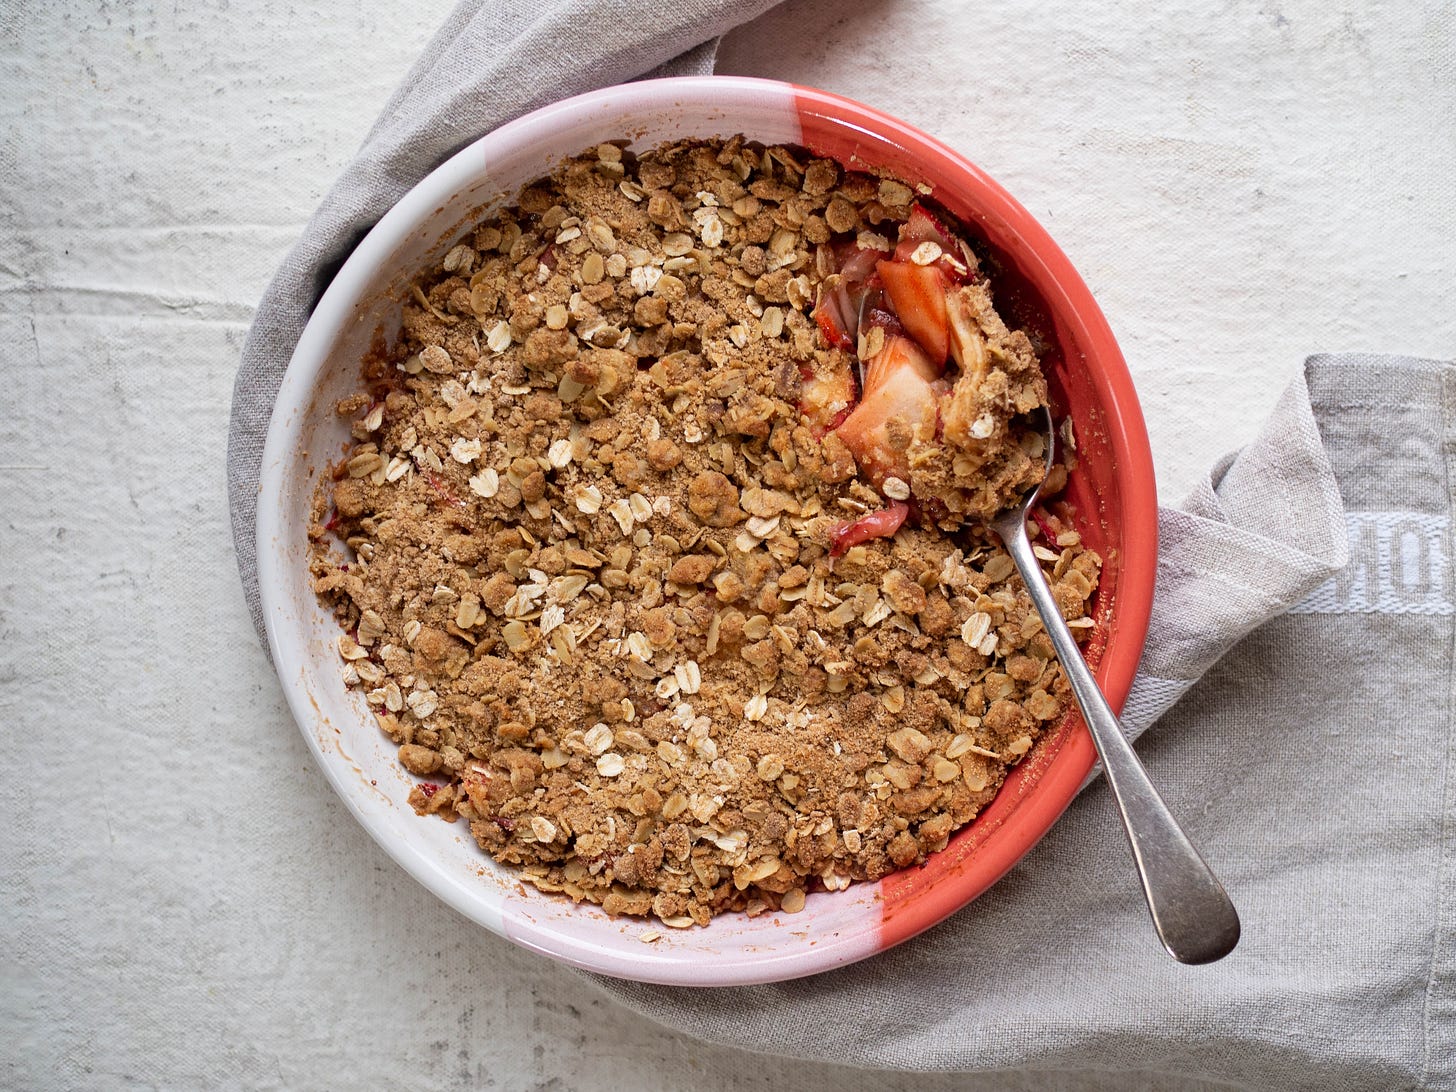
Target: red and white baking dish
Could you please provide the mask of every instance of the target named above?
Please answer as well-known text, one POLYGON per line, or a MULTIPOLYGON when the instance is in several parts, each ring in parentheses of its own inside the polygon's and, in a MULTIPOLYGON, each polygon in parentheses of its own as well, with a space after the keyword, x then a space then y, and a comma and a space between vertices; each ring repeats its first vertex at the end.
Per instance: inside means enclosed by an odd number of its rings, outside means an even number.
POLYGON ((257 527, 260 580, 269 642, 292 712, 331 785, 363 826, 403 868, 461 914, 529 949, 604 974, 665 984, 728 985, 784 980, 844 966, 902 942, 969 904, 1017 862, 1061 815, 1094 764, 1094 747, 1075 712, 1046 734, 1012 773, 991 805, 924 865, 837 893, 812 893, 800 914, 724 915, 705 928, 667 930, 651 945, 639 938, 651 926, 536 892, 482 854, 463 826, 419 819, 405 802, 410 781, 361 698, 341 682, 335 625, 308 587, 305 532, 310 496, 348 431, 329 408, 356 386, 360 360, 377 330, 395 331, 410 278, 441 258, 477 218, 567 157, 604 140, 628 138, 640 149, 678 138, 745 135, 760 142, 798 144, 851 168, 887 168, 910 185, 922 184, 998 257, 997 308, 1039 331, 1050 347, 1045 361, 1060 410, 1073 416, 1081 456, 1067 493, 1081 514, 1081 534, 1108 561, 1095 605, 1096 630, 1086 654, 1115 709, 1127 695, 1143 646, 1152 600, 1157 551, 1155 486, 1148 440, 1130 376, 1106 321, 1074 267, 1035 218, 962 155, 893 117, 839 96, 783 83, 745 78, 704 77, 638 82, 580 96, 538 110, 471 143, 408 193, 362 241, 326 291, 291 359, 270 425, 262 469, 257 527))

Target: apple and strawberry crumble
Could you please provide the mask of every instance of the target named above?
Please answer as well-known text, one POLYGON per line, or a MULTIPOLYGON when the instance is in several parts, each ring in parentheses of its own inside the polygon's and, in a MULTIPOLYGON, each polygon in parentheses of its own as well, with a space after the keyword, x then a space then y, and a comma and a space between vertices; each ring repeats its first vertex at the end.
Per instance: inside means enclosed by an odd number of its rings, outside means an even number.
MULTIPOLYGON (((314 590, 338 617, 345 682, 360 689, 416 783, 408 798, 418 813, 465 821, 479 846, 539 888, 683 927, 729 910, 797 912, 812 890, 836 890, 924 860, 990 801, 1008 771, 1070 704, 1068 685, 1010 559, 980 524, 1043 477, 1042 439, 1023 417, 1048 401, 1034 343, 996 314, 986 266, 950 221, 902 181, 851 172, 796 149, 733 140, 669 145, 636 157, 612 142, 569 161, 470 232, 414 285, 397 342, 364 361, 361 390, 336 408, 352 421, 353 444, 318 490, 310 536, 314 590)), ((1035 545, 1064 614, 1084 636, 1101 563, 1055 504, 1037 511, 1035 545)), ((1054 497, 1068 470, 1059 462, 1042 488, 1054 497)))

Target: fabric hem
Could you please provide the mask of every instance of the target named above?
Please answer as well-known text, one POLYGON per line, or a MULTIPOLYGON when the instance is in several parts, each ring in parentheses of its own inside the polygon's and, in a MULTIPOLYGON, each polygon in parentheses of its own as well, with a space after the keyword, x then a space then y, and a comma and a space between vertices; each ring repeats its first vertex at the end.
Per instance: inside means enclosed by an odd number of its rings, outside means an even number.
MULTIPOLYGON (((1423 1010, 1424 1047, 1419 1088, 1456 1087, 1456 1001, 1449 989, 1456 976, 1456 786, 1452 786, 1456 768, 1456 638, 1456 630, 1452 630, 1451 652, 1447 657, 1446 749, 1440 818, 1440 856, 1436 886, 1436 908, 1434 936, 1423 1010)), ((1442 461, 1445 472, 1447 510, 1456 514, 1456 365, 1448 363, 1440 366, 1441 396, 1440 400, 1442 461)))

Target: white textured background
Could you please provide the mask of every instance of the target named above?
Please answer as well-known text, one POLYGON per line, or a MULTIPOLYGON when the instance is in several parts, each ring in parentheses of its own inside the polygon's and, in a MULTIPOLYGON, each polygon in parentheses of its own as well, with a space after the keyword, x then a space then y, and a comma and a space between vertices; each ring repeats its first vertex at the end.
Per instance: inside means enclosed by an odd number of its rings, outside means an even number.
MULTIPOLYGON (((206 4, 17 4, 0 0, 0 701, 4 789, 0 796, 0 1085, 7 1087, 423 1087, 854 1090, 968 1087, 952 1078, 896 1078, 765 1060, 682 1041, 616 1008, 576 977, 464 923, 392 866, 332 798, 295 732, 247 619, 234 572, 222 478, 228 396, 247 321, 269 274, 449 4, 206 4)), ((1040 216, 1089 281, 1121 341, 1144 401, 1165 499, 1176 500, 1214 457, 1249 437, 1308 351, 1362 349, 1449 356, 1456 352, 1456 213, 1428 198, 1433 181, 1456 173, 1456 16, 1450 3, 1332 4, 1328 0, 1098 5, 1059 0, 965 4, 794 0, 724 42, 719 71, 792 79, 854 96, 912 121, 966 152, 1040 216)))

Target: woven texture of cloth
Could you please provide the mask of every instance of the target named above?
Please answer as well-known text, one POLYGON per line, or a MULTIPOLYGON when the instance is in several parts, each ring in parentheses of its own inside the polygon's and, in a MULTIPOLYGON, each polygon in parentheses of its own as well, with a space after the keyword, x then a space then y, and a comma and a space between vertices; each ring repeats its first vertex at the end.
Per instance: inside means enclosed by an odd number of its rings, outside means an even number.
MULTIPOLYGON (((1138 747, 1161 789, 1238 902, 1246 931, 1237 952, 1212 968, 1181 968, 1156 948, 1108 791, 1096 782, 1018 868, 973 905, 915 941, 857 966, 804 981, 735 990, 677 990, 596 979, 603 989, 653 1019, 704 1039, 764 1052, 890 1069, 965 1071, 1103 1071, 1114 1088, 1128 1071, 1292 1088, 1456 1086, 1456 965, 1451 744, 1453 607, 1450 533, 1456 370, 1449 364, 1392 357, 1314 356, 1255 442, 1219 463, 1182 506, 1162 510, 1157 600, 1146 653, 1123 719, 1130 735, 1158 725, 1138 747)), ((276 275, 253 320, 235 390, 227 463, 234 533, 247 602, 259 623, 254 543, 257 473, 269 416, 283 371, 320 291, 358 240, 402 194, 464 142, 554 99, 637 77, 711 72, 716 37, 774 5, 690 1, 674 5, 462 3, 434 39, 276 275)))

